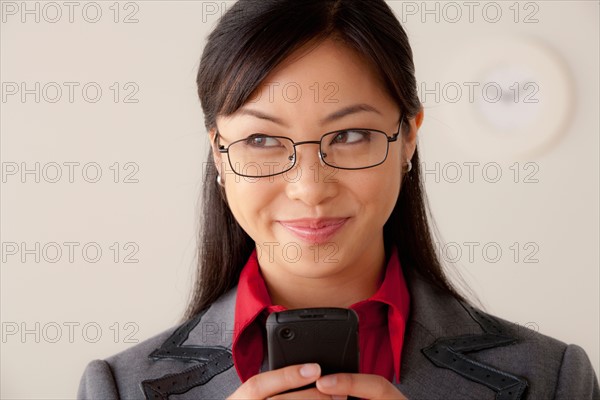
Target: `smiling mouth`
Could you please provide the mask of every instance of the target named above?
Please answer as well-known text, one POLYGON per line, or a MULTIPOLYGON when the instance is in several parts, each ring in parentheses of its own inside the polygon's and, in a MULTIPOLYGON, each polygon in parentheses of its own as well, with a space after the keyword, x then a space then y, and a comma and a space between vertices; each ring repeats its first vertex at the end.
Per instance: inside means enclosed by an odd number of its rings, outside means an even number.
POLYGON ((345 224, 349 218, 327 218, 325 219, 304 219, 284 221, 277 221, 286 229, 295 236, 304 241, 311 243, 317 244, 326 242, 334 236, 345 224))

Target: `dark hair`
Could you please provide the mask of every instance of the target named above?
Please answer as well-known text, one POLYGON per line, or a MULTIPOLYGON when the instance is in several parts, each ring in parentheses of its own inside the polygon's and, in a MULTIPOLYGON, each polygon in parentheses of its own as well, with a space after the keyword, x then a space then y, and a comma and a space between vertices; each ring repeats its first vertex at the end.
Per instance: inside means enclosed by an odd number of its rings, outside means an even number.
MULTIPOLYGON (((412 52, 406 33, 384 0, 238 0, 222 17, 210 35, 202 56, 197 77, 198 92, 208 130, 215 129, 217 115, 229 116, 245 104, 270 72, 287 57, 300 47, 330 38, 339 41, 357 52, 378 71, 387 90, 403 112, 406 120, 415 117, 422 107, 417 92, 412 52)), ((216 181, 216 171, 210 150, 207 157, 201 212, 201 223, 196 282, 185 317, 189 319, 208 307, 223 294, 237 285, 241 271, 256 244, 237 223, 228 206, 222 189, 216 181)), ((405 276, 416 273, 456 299, 467 301, 447 279, 437 255, 428 223, 427 202, 421 178, 418 150, 412 156, 413 170, 406 176, 394 209, 384 227, 384 237, 386 252, 395 244, 405 276)))

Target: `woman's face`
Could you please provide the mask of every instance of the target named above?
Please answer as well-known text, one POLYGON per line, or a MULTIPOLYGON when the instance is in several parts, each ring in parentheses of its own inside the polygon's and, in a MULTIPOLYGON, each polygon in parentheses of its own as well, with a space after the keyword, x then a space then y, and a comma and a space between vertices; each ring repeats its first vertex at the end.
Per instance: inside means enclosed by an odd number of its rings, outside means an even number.
MULTIPOLYGON (((224 182, 228 203, 237 221, 257 245, 261 268, 271 274, 293 278, 318 278, 343 274, 359 275, 362 269, 383 257, 383 227, 393 209, 400 191, 402 169, 415 150, 416 129, 412 120, 411 134, 398 135, 398 141, 390 143, 386 162, 375 167, 359 170, 342 170, 322 165, 318 155, 319 144, 305 144, 297 147, 296 167, 283 175, 259 178, 248 178, 235 175, 228 164, 227 154, 214 153, 217 167, 224 182)), ((290 137, 294 142, 319 140, 324 133, 349 128, 370 128, 382 131, 391 136, 398 131, 401 110, 389 96, 374 71, 356 53, 328 39, 312 50, 299 50, 269 75, 250 100, 233 115, 216 119, 221 143, 226 147, 231 143, 257 133, 290 137)))

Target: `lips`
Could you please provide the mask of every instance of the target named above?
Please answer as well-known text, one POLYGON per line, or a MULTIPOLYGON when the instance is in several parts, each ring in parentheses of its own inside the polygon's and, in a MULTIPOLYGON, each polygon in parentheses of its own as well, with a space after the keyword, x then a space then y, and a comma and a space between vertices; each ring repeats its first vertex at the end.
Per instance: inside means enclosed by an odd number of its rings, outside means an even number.
POLYGON ((332 238, 345 224, 349 218, 322 218, 318 219, 301 219, 282 221, 278 221, 282 226, 295 236, 304 241, 317 244, 326 242, 332 238))

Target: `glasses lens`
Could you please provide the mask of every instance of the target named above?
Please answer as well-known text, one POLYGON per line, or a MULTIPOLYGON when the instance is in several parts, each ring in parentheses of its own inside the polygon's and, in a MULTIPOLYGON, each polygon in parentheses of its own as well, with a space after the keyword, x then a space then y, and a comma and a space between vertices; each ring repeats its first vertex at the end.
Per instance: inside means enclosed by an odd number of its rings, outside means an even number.
POLYGON ((332 166, 339 168, 356 169, 372 167, 381 163, 386 159, 388 148, 388 141, 387 136, 384 132, 369 130, 343 130, 324 135, 321 141, 321 150, 323 154, 323 161, 332 166))
POLYGON ((287 138, 255 134, 243 140, 232 143, 229 147, 228 153, 231 166, 235 173, 248 177, 264 177, 279 174, 288 171, 293 165, 294 146, 292 141, 287 138))

